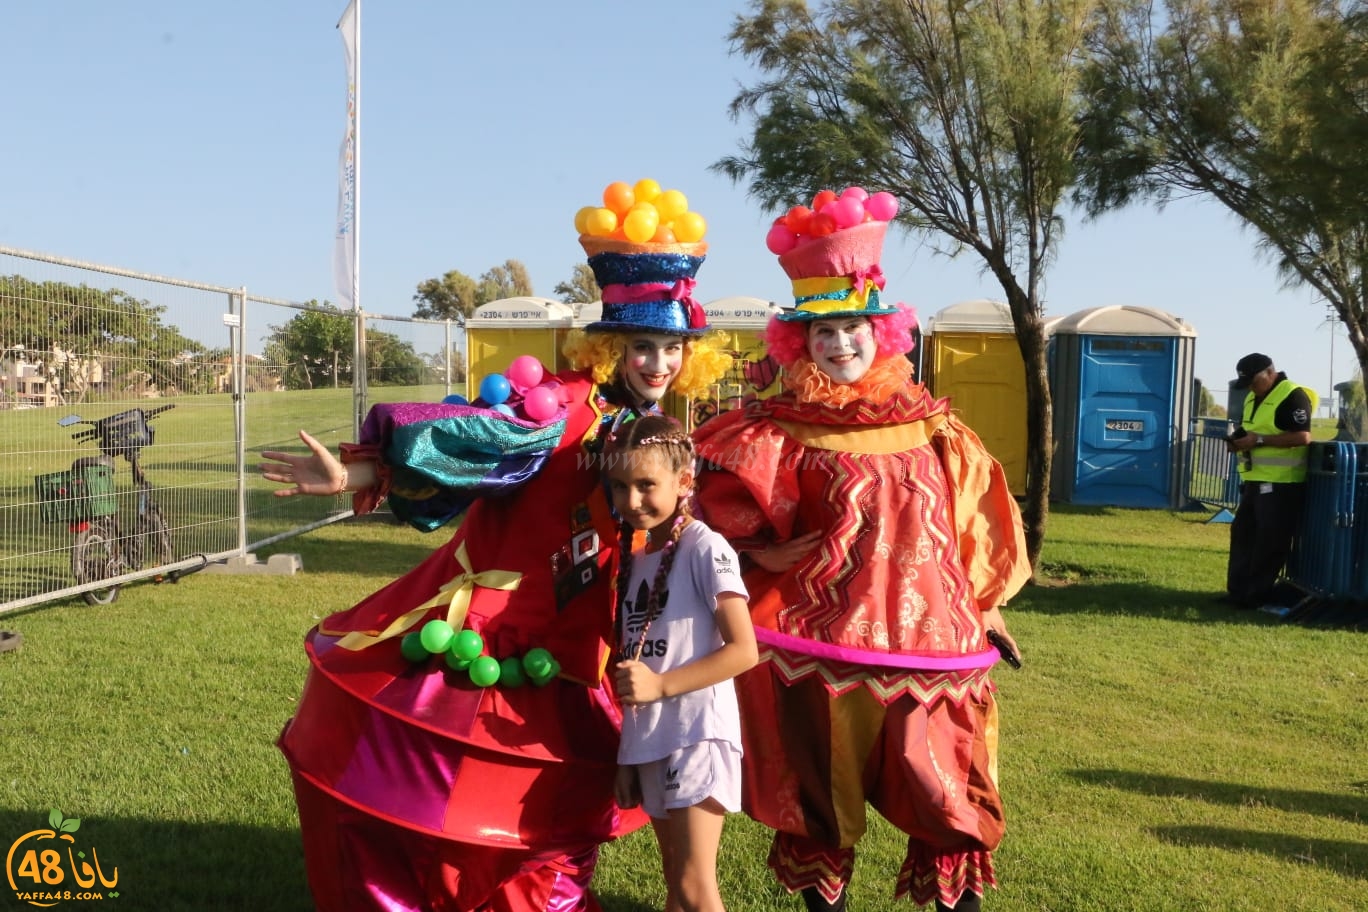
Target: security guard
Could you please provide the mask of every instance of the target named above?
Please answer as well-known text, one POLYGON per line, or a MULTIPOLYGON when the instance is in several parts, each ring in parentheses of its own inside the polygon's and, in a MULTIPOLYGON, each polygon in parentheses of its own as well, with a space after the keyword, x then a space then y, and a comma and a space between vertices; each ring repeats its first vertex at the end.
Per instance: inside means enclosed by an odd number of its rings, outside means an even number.
POLYGON ((1230 450, 1240 454, 1241 497, 1231 529, 1227 577, 1227 599, 1239 608, 1254 608, 1270 602, 1276 581, 1290 554, 1293 536, 1299 524, 1305 498, 1305 483, 1311 419, 1318 397, 1314 391, 1297 385, 1276 369, 1270 356, 1253 352, 1238 361, 1235 389, 1248 389, 1241 421, 1228 443, 1230 450))

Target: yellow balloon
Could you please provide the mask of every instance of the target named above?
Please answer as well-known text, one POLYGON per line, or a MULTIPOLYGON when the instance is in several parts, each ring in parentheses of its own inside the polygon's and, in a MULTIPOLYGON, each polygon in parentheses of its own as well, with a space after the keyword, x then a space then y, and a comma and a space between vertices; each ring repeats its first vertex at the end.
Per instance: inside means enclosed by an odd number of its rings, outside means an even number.
POLYGON ((643 202, 652 202, 661 194, 662 189, 659 183, 652 179, 646 178, 636 182, 634 189, 635 198, 638 203, 643 202))
POLYGON ((588 228, 588 221, 591 214, 595 211, 596 207, 592 206, 583 206, 576 212, 574 222, 577 232, 581 235, 589 233, 588 228))
POLYGON ((593 208, 591 213, 586 218, 586 233, 592 236, 599 237, 609 236, 618 228, 618 219, 616 213, 607 208, 593 208))
POLYGON ((662 192, 654 201, 662 221, 669 222, 683 214, 688 210, 688 199, 681 191, 670 189, 662 192))
POLYGON ((645 243, 651 240, 655 233, 659 224, 659 216, 655 208, 648 205, 637 205, 627 213, 623 223, 623 228, 627 239, 635 243, 645 243))
POLYGON ((695 243, 701 241, 706 232, 706 221, 701 215, 695 212, 686 212, 673 220, 672 227, 677 240, 681 243, 695 243))

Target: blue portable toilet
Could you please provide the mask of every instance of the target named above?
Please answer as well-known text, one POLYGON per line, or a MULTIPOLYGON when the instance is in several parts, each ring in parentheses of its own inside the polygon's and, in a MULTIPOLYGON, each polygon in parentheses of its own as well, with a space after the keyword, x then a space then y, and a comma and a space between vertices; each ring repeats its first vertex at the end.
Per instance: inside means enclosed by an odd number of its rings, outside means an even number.
POLYGON ((1114 305, 1087 309, 1064 318, 1055 325, 1051 339, 1051 379, 1056 447, 1052 469, 1051 494, 1056 500, 1078 504, 1177 509, 1186 504, 1186 443, 1190 428, 1196 332, 1187 322, 1165 312, 1141 307, 1114 305))

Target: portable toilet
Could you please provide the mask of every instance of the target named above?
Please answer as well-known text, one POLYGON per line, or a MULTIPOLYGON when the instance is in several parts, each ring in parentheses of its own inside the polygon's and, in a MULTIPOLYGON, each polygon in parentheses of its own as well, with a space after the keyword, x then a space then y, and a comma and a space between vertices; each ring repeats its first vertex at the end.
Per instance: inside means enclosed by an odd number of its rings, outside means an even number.
POLYGON ((1191 421, 1196 332, 1186 321, 1159 310, 1133 306, 1112 305, 1083 310, 1061 320, 1054 328, 1052 375, 1055 453, 1052 468, 1052 497, 1061 501, 1081 504, 1178 509, 1186 504, 1186 446, 1191 421))
POLYGON ((687 419, 678 415, 690 429, 721 412, 739 408, 747 402, 772 395, 780 390, 779 366, 767 353, 764 338, 765 329, 771 316, 781 312, 779 305, 759 298, 743 296, 728 296, 703 304, 710 329, 727 336, 723 347, 734 359, 729 372, 715 384, 712 397, 691 399, 687 405, 687 419))
POLYGON ((532 355, 538 358, 547 370, 555 372, 566 367, 560 351, 565 335, 572 325, 573 311, 568 304, 544 298, 523 296, 497 300, 477 307, 466 322, 467 360, 467 398, 477 398, 481 381, 486 375, 503 372, 515 358, 521 355, 532 355))
POLYGON ((1027 410, 1024 363, 1015 334, 1009 305, 982 298, 955 303, 936 313, 928 323, 928 352, 922 364, 930 391, 937 397, 948 397, 959 416, 977 434, 991 454, 1002 464, 1012 494, 1025 494, 1027 457, 1027 410))

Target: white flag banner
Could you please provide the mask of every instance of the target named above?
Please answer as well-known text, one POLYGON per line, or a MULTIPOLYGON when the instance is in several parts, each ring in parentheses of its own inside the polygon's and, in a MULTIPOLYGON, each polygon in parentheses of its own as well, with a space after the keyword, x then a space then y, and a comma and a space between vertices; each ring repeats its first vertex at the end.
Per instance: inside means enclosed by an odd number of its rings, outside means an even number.
POLYGON ((346 129, 340 151, 337 225, 333 258, 333 271, 339 309, 352 310, 358 306, 358 234, 357 179, 359 144, 359 58, 359 0, 351 0, 338 23, 344 46, 348 85, 346 129))

